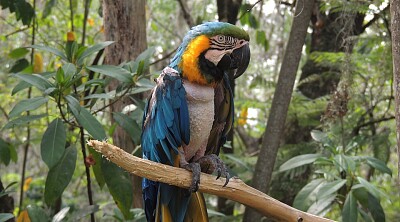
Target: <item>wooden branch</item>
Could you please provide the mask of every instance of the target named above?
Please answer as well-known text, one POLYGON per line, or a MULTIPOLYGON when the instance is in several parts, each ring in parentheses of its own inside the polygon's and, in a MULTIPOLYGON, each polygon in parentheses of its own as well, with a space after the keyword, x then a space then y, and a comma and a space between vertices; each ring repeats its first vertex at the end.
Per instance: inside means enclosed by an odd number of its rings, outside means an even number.
MULTIPOLYGON (((333 221, 320 217, 298 210, 278 201, 255 189, 247 185, 239 179, 233 177, 225 188, 223 187, 225 180, 223 177, 216 181, 216 176, 202 173, 199 188, 200 192, 212 194, 239 202, 253 208, 266 216, 271 217, 280 221, 301 221, 306 222, 311 221, 316 222, 333 221)), ((95 140, 89 140, 88 145, 92 147, 97 151, 102 153, 108 159, 129 172, 138 176, 147 178, 156 181, 184 188, 190 188, 192 177, 190 172, 184 169, 158 163, 136 157, 113 145, 95 140)))

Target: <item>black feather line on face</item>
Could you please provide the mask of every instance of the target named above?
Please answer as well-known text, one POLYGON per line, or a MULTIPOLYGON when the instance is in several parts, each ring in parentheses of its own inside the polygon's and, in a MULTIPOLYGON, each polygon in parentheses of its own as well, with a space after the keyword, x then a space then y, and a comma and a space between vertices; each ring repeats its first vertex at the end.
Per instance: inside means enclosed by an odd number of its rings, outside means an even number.
POLYGON ((199 59, 199 68, 201 72, 202 75, 206 78, 207 82, 211 83, 212 82, 218 82, 222 80, 224 74, 224 70, 230 69, 229 68, 230 60, 229 58, 229 61, 225 61, 225 55, 220 61, 224 60, 224 62, 220 64, 219 62, 217 66, 212 62, 205 58, 205 57, 207 50, 200 54, 199 59), (228 62, 229 64, 224 64, 228 62))

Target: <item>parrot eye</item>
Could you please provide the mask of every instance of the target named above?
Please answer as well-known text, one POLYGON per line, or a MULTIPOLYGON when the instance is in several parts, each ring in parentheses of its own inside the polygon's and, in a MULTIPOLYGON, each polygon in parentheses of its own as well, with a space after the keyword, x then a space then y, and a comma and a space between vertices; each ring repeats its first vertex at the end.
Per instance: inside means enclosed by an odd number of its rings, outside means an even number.
POLYGON ((225 37, 221 35, 219 36, 218 37, 218 41, 223 42, 225 38, 223 38, 225 37))

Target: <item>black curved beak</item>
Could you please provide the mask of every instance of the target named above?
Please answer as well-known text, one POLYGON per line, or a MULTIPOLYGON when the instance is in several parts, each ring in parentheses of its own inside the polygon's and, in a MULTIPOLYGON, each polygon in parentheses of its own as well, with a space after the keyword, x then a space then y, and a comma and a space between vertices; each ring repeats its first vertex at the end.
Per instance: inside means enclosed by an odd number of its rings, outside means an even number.
POLYGON ((230 69, 235 69, 234 79, 238 78, 240 76, 244 73, 248 66, 250 61, 250 50, 249 45, 248 43, 239 48, 234 50, 231 55, 232 60, 230 69))

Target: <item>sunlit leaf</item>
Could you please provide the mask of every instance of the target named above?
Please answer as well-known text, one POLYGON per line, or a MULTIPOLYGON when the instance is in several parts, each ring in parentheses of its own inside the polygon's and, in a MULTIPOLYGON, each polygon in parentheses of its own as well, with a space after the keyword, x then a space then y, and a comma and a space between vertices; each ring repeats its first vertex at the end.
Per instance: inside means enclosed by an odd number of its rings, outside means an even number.
POLYGON ((85 58, 97 52, 114 43, 113 41, 104 41, 106 42, 99 43, 92 46, 88 48, 84 51, 82 53, 77 59, 77 63, 78 65, 82 65, 85 58))
POLYGON ((325 143, 327 139, 327 137, 326 133, 323 132, 318 130, 312 130, 311 132, 311 136, 313 139, 314 140, 318 142, 325 143))
POLYGON ((18 59, 25 56, 25 55, 29 53, 29 50, 24 47, 25 48, 17 48, 13 50, 8 54, 10 58, 14 59, 18 59))
POLYGON ((36 97, 34 98, 22 100, 14 106, 12 110, 10 111, 9 116, 11 118, 13 118, 19 115, 24 112, 34 110, 36 109, 47 102, 49 98, 45 97, 36 97))
POLYGON ((66 216, 70 209, 70 207, 66 207, 62 209, 59 212, 53 216, 52 222, 59 222, 63 221, 63 220, 66 216))
POLYGON ((357 203, 356 198, 354 197, 352 192, 349 192, 347 196, 343 207, 342 214, 342 221, 345 222, 352 222, 357 221, 358 214, 357 203))
POLYGON ((56 118, 51 122, 46 130, 43 135, 41 143, 41 156, 43 161, 45 162, 49 169, 56 165, 63 155, 65 149, 66 141, 66 133, 62 119, 56 118))
POLYGON ((289 170, 300 166, 312 163, 318 158, 323 156, 320 154, 304 154, 302 155, 296 156, 290 159, 281 165, 279 169, 280 172, 289 170))
POLYGON ((125 69, 122 68, 117 66, 107 65, 96 65, 92 66, 87 66, 86 68, 94 72, 97 72, 102 74, 116 79, 122 82, 127 83, 132 83, 133 80, 130 72, 125 69))
POLYGON ((62 157, 60 161, 54 167, 50 169, 46 179, 44 195, 45 201, 48 205, 53 205, 58 198, 60 198, 65 189, 70 182, 75 169, 77 154, 76 148, 73 146, 69 146, 71 147, 66 148, 62 157))
POLYGON ((124 215, 125 219, 129 219, 131 217, 130 210, 132 203, 133 199, 133 195, 132 184, 129 174, 113 163, 105 159, 103 159, 102 165, 102 169, 105 180, 108 188, 114 200, 118 207, 124 215))
POLYGON ((314 214, 319 216, 323 216, 328 212, 329 212, 333 204, 336 197, 336 195, 329 195, 331 196, 326 196, 323 198, 318 198, 310 207, 307 211, 309 213, 314 214))

